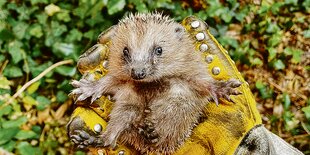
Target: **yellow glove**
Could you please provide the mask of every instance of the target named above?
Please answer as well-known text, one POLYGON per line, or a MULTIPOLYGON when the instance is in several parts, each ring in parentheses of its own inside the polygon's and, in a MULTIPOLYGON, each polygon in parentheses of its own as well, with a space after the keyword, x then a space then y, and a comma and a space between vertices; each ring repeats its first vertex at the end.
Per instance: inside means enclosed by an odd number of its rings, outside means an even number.
MULTIPOLYGON (((243 95, 232 96, 233 103, 222 100, 220 105, 212 104, 207 104, 205 110, 206 116, 193 130, 191 137, 187 139, 185 143, 175 153, 176 155, 187 154, 193 154, 197 155, 202 154, 233 154, 248 131, 258 124, 261 124, 261 118, 256 108, 256 103, 252 94, 249 88, 227 53, 210 33, 206 24, 202 21, 194 17, 186 17, 181 23, 187 31, 196 41, 196 52, 201 52, 208 68, 208 70, 215 80, 227 80, 233 78, 237 79, 244 83, 238 89, 243 95)), ((108 116, 113 104, 107 97, 102 97, 89 107, 84 107, 80 106, 76 108, 68 125, 68 132, 72 141, 81 147, 86 147, 91 148, 92 152, 97 153, 103 152, 106 154, 137 154, 136 150, 128 146, 120 145, 114 150, 102 147, 96 148, 92 148, 83 143, 80 139, 98 135, 100 131, 104 130, 108 120, 108 116)), ((94 46, 80 57, 78 64, 79 71, 83 74, 83 78, 95 80, 104 75, 107 71, 105 67, 109 49, 107 48, 111 31, 108 31, 99 36, 99 43, 94 46)))

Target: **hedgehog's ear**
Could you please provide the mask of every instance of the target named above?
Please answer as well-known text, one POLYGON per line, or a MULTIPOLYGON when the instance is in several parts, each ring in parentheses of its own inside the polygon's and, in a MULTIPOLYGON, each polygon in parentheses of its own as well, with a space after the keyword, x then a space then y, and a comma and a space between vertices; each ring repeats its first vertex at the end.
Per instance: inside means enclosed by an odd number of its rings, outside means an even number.
POLYGON ((100 34, 98 37, 97 42, 101 44, 104 44, 111 40, 115 35, 116 33, 117 26, 113 25, 115 26, 112 26, 106 30, 101 33, 100 34))
POLYGON ((175 32, 177 39, 182 40, 184 33, 185 33, 185 29, 182 25, 178 24, 175 28, 175 32))

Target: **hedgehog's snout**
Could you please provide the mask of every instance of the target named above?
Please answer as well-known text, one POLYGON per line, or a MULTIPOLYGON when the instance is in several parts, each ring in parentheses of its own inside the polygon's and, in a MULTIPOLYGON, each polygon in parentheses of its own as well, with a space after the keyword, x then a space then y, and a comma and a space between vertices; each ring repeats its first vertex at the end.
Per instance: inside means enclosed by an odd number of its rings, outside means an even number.
POLYGON ((132 68, 131 71, 131 77, 136 80, 140 80, 145 78, 146 76, 146 69, 144 68, 132 68))

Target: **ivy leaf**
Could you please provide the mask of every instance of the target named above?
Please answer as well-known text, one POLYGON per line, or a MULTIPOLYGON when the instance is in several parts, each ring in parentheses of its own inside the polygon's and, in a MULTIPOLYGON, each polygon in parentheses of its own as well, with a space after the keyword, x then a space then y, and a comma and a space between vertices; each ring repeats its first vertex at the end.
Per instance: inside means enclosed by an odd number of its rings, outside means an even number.
POLYGON ((267 88, 267 86, 266 85, 261 82, 263 81, 257 81, 255 84, 256 88, 258 89, 263 99, 271 98, 273 93, 273 91, 271 89, 267 88))
POLYGON ((303 53, 304 52, 298 49, 295 49, 288 47, 284 49, 284 53, 287 57, 288 56, 292 55, 292 60, 291 58, 292 63, 297 63, 301 62, 301 57, 303 53))
POLYGON ((43 36, 43 32, 42 28, 40 24, 34 24, 28 28, 30 29, 28 30, 30 35, 35 37, 38 38, 42 37, 43 36))
POLYGON ((285 68, 285 66, 283 62, 281 62, 283 61, 279 59, 275 61, 273 65, 273 66, 276 70, 280 70, 285 68))
POLYGON ((301 62, 301 57, 303 53, 303 51, 299 50, 294 50, 293 54, 292 52, 293 56, 292 59, 292 63, 297 63, 301 62))
POLYGON ((2 123, 2 127, 5 128, 10 128, 19 127, 25 123, 27 122, 27 118, 26 116, 22 116, 16 119, 11 120, 3 122, 2 123))
POLYGON ((125 0, 109 0, 107 6, 108 10, 108 14, 111 15, 112 15, 124 9, 126 2, 125 0))
POLYGON ((6 89, 10 89, 10 85, 12 84, 6 77, 0 76, 0 88, 6 89))
POLYGON ((30 130, 20 130, 15 136, 16 139, 21 140, 31 139, 35 138, 39 138, 39 135, 38 135, 34 132, 30 130))
POLYGON ((53 51, 57 56, 61 57, 65 56, 63 57, 68 57, 70 55, 74 54, 75 50, 75 45, 70 43, 71 44, 65 43, 55 43, 53 47, 53 51))
POLYGON ((15 35, 18 39, 22 39, 24 36, 27 29, 29 25, 23 22, 18 22, 18 24, 13 27, 13 31, 15 35))
POLYGON ((289 110, 289 108, 291 104, 290 96, 286 93, 284 93, 283 96, 284 109, 287 110, 289 110))
POLYGON ((0 145, 2 145, 7 142, 9 141, 18 133, 19 129, 20 128, 15 127, 12 127, 8 128, 0 128, 0 145))
POLYGON ((6 29, 3 29, 0 33, 0 40, 7 41, 14 39, 14 36, 12 32, 6 29))
POLYGON ((41 83, 39 80, 38 82, 36 82, 29 86, 27 89, 28 94, 32 94, 37 91, 41 83))
POLYGON ((37 103, 38 101, 37 109, 39 110, 43 110, 51 104, 51 101, 47 98, 43 96, 38 96, 36 99, 37 103))
POLYGON ((0 117, 4 116, 2 115, 7 115, 11 113, 12 109, 12 106, 6 106, 1 109, 0 110, 0 117))
POLYGON ((30 144, 27 142, 21 142, 17 145, 17 149, 19 153, 19 154, 24 155, 32 155, 34 154, 38 155, 42 155, 42 153, 38 147, 34 147, 30 144))
POLYGON ((306 106, 308 107, 303 107, 302 110, 304 113, 308 121, 310 122, 310 105, 306 106))
POLYGON ((46 14, 50 16, 52 16, 56 13, 61 11, 61 8, 56 5, 52 3, 53 4, 49 4, 49 5, 44 8, 46 9, 44 9, 46 14))
POLYGON ((48 2, 48 0, 31 0, 31 4, 34 5, 41 3, 43 4, 47 4, 48 2))
POLYGON ((259 59, 259 58, 255 58, 251 61, 253 65, 262 66, 263 64, 262 60, 259 59))
POLYGON ((279 26, 275 23, 271 23, 267 24, 267 27, 266 32, 271 33, 275 33, 279 31, 280 30, 279 26))
POLYGON ((310 29, 303 31, 303 34, 305 38, 310 38, 310 29))
POLYGON ((10 140, 10 141, 2 145, 1 144, 0 142, 1 148, 2 148, 10 152, 12 152, 16 144, 17 143, 13 140, 10 140))
POLYGON ((275 35, 274 33, 268 41, 268 45, 269 47, 273 47, 277 45, 281 42, 282 38, 282 37, 281 33, 276 33, 275 35))
POLYGON ((18 68, 20 67, 8 65, 5 69, 3 73, 3 75, 9 78, 14 78, 23 76, 23 74, 21 68, 18 68))
POLYGON ((25 51, 21 48, 22 44, 22 43, 18 41, 13 41, 15 42, 12 42, 9 44, 8 51, 10 54, 14 64, 16 64, 21 60, 23 59, 22 55, 22 51, 23 52, 25 51))
POLYGON ((56 72, 62 75, 66 76, 70 76, 71 77, 76 74, 76 67, 62 66, 60 66, 56 68, 55 71, 56 72))
POLYGON ((79 41, 81 41, 83 34, 79 31, 77 29, 73 29, 71 30, 70 31, 68 36, 67 34, 66 40, 70 42, 79 41))
POLYGON ((274 48, 268 48, 268 54, 269 52, 268 58, 268 62, 272 61, 276 56, 277 54, 277 50, 274 48))
POLYGON ((56 17, 57 17, 58 20, 62 21, 67 22, 71 21, 71 18, 69 14, 69 11, 65 10, 61 10, 61 12, 57 13, 56 17))
POLYGON ((285 0, 285 4, 297 5, 298 4, 298 0, 285 0))
POLYGON ((57 102, 61 103, 65 102, 68 98, 68 95, 63 91, 58 91, 56 95, 57 101, 57 102))
POLYGON ((57 37, 61 35, 65 32, 67 31, 67 27, 65 25, 61 24, 58 23, 60 22, 54 21, 51 22, 52 34, 53 36, 57 37))

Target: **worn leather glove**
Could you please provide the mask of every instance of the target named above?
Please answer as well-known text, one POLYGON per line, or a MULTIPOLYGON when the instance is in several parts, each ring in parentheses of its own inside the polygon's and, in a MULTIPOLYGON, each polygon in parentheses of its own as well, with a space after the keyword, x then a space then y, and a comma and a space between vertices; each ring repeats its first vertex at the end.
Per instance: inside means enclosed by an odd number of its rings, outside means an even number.
MULTIPOLYGON (((195 40, 196 51, 202 54, 208 70, 215 80, 227 80, 232 78, 240 80, 243 84, 237 88, 243 94, 236 96, 231 96, 234 103, 225 100, 221 100, 219 106, 215 104, 207 104, 205 111, 205 116, 193 130, 191 137, 174 153, 175 155, 188 154, 202 155, 209 154, 233 154, 268 153, 277 154, 273 144, 268 142, 273 140, 294 153, 300 153, 297 149, 293 148, 284 141, 264 128, 261 124, 261 118, 257 109, 255 100, 246 82, 238 71, 234 63, 229 56, 227 52, 216 40, 210 33, 206 24, 195 17, 191 16, 184 19, 181 23, 187 31, 195 40)), ((108 96, 104 96, 96 100, 92 105, 87 104, 88 100, 78 102, 76 107, 68 124, 68 134, 73 142, 80 148, 86 148, 95 154, 138 154, 137 151, 129 146, 119 145, 114 149, 99 146, 95 146, 96 137, 105 128, 108 121, 108 116, 111 110, 113 103, 108 96)), ((83 54, 78 61, 78 69, 83 74, 82 78, 90 80, 97 80, 108 72, 107 68, 108 60, 107 62, 110 41, 111 31, 112 28, 103 33, 99 36, 98 43, 83 54)))

